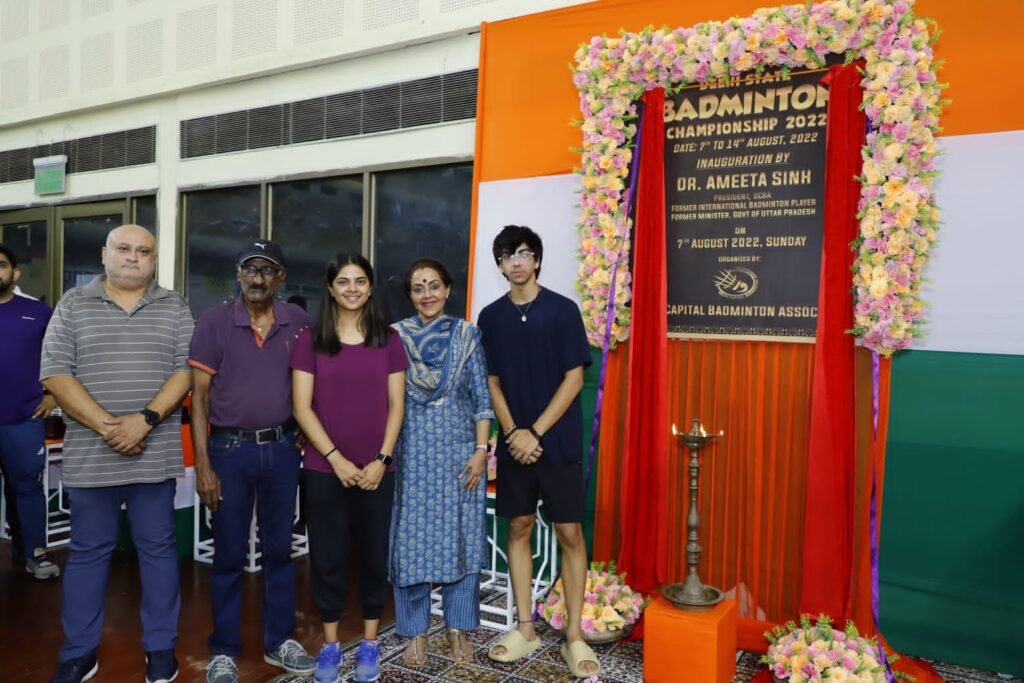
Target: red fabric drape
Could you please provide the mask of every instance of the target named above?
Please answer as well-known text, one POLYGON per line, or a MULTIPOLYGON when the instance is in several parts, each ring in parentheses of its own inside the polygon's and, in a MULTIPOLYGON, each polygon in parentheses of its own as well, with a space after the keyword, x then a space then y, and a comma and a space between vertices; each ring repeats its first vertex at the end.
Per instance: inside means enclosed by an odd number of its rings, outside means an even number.
POLYGON ((800 611, 813 614, 824 613, 838 619, 847 613, 853 571, 855 444, 854 371, 854 339, 845 332, 853 325, 853 298, 850 291, 851 271, 854 255, 849 246, 858 234, 857 207, 861 185, 854 179, 861 171, 861 149, 865 141, 865 115, 857 108, 863 98, 857 64, 833 67, 823 81, 829 86, 823 246, 812 395, 812 405, 805 512, 800 611))
POLYGON ((629 377, 625 423, 626 433, 623 463, 620 567, 629 573, 630 583, 636 590, 649 591, 665 581, 667 561, 667 517, 668 427, 666 374, 667 358, 666 226, 665 221, 663 89, 646 92, 643 98, 644 113, 642 125, 635 227, 632 329, 629 351, 629 377))

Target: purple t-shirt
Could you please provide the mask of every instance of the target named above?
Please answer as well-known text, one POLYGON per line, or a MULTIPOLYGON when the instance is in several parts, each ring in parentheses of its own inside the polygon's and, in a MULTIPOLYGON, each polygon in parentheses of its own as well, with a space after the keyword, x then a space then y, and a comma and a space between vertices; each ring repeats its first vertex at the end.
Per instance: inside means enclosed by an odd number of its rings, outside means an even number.
MULTIPOLYGON (((356 345, 342 344, 342 350, 335 356, 314 352, 311 330, 305 330, 298 336, 291 360, 291 368, 314 375, 312 408, 332 441, 342 455, 358 467, 364 467, 377 457, 383 442, 388 412, 387 380, 390 373, 403 372, 408 368, 408 360, 399 336, 390 330, 387 345, 382 348, 368 348, 361 344, 356 345)), ((332 474, 332 468, 320 452, 311 444, 306 444, 304 469, 332 474)))
POLYGON ((273 301, 274 323, 262 344, 256 334, 243 301, 240 297, 206 311, 200 317, 192 337, 188 364, 211 374, 209 423, 214 426, 253 430, 275 427, 285 423, 292 415, 290 360, 297 336, 310 325, 310 318, 300 307, 277 300, 273 301))
POLYGON ((0 424, 15 424, 29 419, 42 399, 43 391, 39 379, 41 345, 52 311, 46 304, 28 297, 16 295, 9 301, 0 305, 0 328, 3 332, 2 350, 0 354, 0 375, 3 379, 4 389, 0 394, 0 424))

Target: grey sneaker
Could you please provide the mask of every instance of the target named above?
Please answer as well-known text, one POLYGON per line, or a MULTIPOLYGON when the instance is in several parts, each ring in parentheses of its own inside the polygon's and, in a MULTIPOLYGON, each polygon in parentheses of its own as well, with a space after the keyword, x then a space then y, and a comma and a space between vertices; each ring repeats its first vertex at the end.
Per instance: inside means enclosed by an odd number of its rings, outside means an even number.
POLYGON ((36 555, 31 559, 26 560, 26 569, 27 573, 32 574, 35 579, 40 580, 44 580, 60 577, 60 569, 49 557, 46 553, 41 553, 36 555))
POLYGON ((266 662, 296 674, 306 674, 314 672, 317 666, 317 659, 309 655, 300 643, 292 639, 286 639, 276 649, 265 653, 264 658, 266 662))
POLYGON ((213 656, 210 660, 207 671, 206 679, 206 683, 239 683, 237 666, 234 658, 228 655, 219 654, 213 656))

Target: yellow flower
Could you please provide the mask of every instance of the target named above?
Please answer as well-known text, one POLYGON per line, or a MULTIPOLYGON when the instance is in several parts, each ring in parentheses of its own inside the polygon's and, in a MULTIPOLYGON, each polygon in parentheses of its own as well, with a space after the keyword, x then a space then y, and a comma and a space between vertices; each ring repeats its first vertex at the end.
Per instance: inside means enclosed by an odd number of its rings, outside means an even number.
POLYGON ((753 58, 749 52, 744 52, 738 59, 735 64, 736 68, 741 71, 746 71, 751 69, 753 65, 753 58))
POLYGON ((894 162, 898 160, 904 153, 903 145, 897 142, 892 142, 883 149, 883 156, 887 161, 894 162))
POLYGON ((916 207, 909 205, 902 205, 899 210, 896 217, 897 224, 902 228, 906 229, 911 225, 917 213, 916 207))
POLYGON ((605 606, 602 610, 600 616, 601 620, 608 625, 611 629, 621 628, 625 623, 623 618, 615 609, 610 606, 605 606))

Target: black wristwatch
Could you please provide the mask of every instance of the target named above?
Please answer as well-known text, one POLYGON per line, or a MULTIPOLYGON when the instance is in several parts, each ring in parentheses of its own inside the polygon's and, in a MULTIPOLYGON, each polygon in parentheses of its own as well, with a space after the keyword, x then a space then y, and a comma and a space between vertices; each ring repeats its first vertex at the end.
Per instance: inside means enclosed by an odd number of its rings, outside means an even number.
POLYGON ((143 416, 147 424, 151 427, 157 426, 161 420, 160 414, 152 409, 144 408, 140 411, 143 416))
POLYGON ((376 458, 376 460, 381 462, 385 467, 389 467, 393 461, 393 456, 383 453, 379 453, 376 458))

